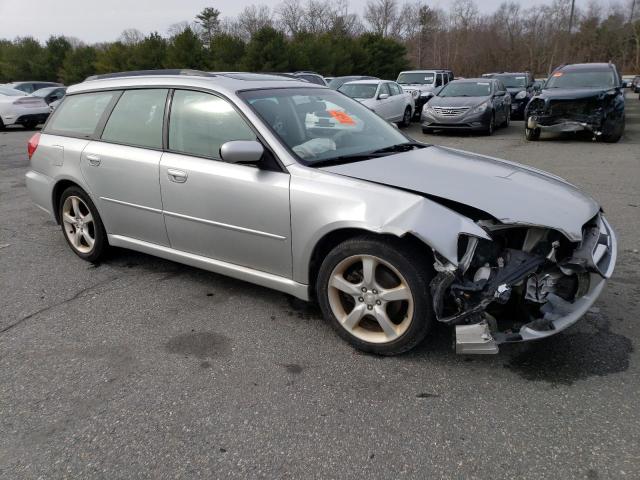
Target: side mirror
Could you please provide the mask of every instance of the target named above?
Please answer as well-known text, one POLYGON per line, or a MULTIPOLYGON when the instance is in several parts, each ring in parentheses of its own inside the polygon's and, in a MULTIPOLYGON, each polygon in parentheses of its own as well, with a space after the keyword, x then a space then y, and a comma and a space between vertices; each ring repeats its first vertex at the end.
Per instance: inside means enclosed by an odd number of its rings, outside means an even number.
POLYGON ((224 143, 220 148, 220 155, 223 161, 230 163, 254 163, 259 161, 262 157, 264 153, 264 147, 257 141, 234 140, 224 143))
POLYGON ((383 93, 378 96, 379 101, 380 100, 383 100, 389 98, 390 95, 386 93, 383 93))

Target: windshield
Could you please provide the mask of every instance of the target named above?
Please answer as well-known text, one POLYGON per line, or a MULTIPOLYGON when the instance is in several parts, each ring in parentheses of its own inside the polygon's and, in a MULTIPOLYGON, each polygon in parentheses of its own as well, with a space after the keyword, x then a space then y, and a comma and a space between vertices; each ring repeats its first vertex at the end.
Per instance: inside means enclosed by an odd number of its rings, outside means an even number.
POLYGON ((438 95, 440 97, 480 97, 489 96, 491 92, 491 86, 490 82, 456 82, 454 81, 445 86, 438 95))
POLYGON ((557 72, 552 75, 547 81, 545 88, 565 88, 569 89, 580 88, 598 88, 607 89, 615 87, 615 78, 613 72, 609 71, 583 71, 557 72))
POLYGON ((526 81, 526 76, 520 75, 497 75, 493 77, 499 79, 500 79, 507 88, 524 88, 527 86, 526 81))
POLYGON ((337 90, 352 98, 372 98, 375 96, 377 89, 377 84, 344 84, 337 90))
POLYGON ((358 102, 342 94, 332 90, 316 88, 289 88, 287 89, 268 89, 240 92, 239 94, 263 120, 289 149, 304 163, 308 165, 323 163, 332 160, 338 161, 339 157, 363 155, 381 149, 408 143, 410 139, 373 112, 358 102))
POLYGON ((402 84, 430 84, 434 83, 435 74, 433 73, 402 72, 398 77, 397 83, 402 84))
POLYGON ((47 87, 35 91, 32 95, 32 96, 39 97, 45 97, 51 93, 55 90, 59 88, 60 87, 47 87))
POLYGON ((4 86, 0 86, 0 95, 11 96, 24 96, 25 94, 24 92, 8 87, 4 86))

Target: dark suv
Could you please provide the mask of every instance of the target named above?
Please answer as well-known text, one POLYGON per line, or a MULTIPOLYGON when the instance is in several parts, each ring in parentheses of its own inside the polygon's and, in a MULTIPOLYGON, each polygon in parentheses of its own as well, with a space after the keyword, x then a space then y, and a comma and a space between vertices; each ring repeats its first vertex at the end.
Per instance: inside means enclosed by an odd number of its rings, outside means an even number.
POLYGON ((510 73, 505 72, 501 73, 484 74, 483 77, 495 78, 501 80, 507 89, 511 97, 511 119, 523 119, 525 109, 531 97, 535 94, 534 87, 534 79, 530 72, 522 72, 510 73))
POLYGON ((625 118, 625 105, 623 83, 615 65, 608 63, 585 63, 562 66, 553 71, 540 92, 531 99, 525 110, 525 136, 527 140, 538 140, 542 131, 559 132, 591 131, 596 139, 608 142, 617 142, 624 132, 625 118))

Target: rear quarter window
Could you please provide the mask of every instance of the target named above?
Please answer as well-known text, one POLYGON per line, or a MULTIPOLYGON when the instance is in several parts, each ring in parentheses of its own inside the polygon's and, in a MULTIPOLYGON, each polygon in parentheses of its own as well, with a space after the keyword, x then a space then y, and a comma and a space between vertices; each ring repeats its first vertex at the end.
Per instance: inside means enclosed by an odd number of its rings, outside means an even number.
POLYGON ((105 110, 112 100, 120 92, 94 92, 67 96, 60 106, 55 110, 53 116, 45 128, 45 133, 64 135, 87 137, 92 136, 105 110))

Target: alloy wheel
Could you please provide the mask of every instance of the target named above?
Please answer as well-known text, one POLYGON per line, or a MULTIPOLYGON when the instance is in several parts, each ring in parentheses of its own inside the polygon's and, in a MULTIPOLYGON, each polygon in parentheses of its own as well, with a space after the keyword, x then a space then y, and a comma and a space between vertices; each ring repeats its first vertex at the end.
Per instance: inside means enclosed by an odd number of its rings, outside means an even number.
POLYGON ((94 219, 88 206, 79 196, 70 196, 65 199, 62 209, 62 219, 65 233, 71 245, 79 252, 85 254, 89 253, 93 250, 96 238, 96 228, 94 219))
POLYGON ((379 257, 368 255, 354 255, 346 258, 336 265, 330 276, 328 288, 328 296, 330 308, 342 327, 355 337, 363 341, 374 343, 385 343, 393 341, 402 336, 408 329, 413 319, 414 305, 413 295, 408 283, 396 268, 379 257))

